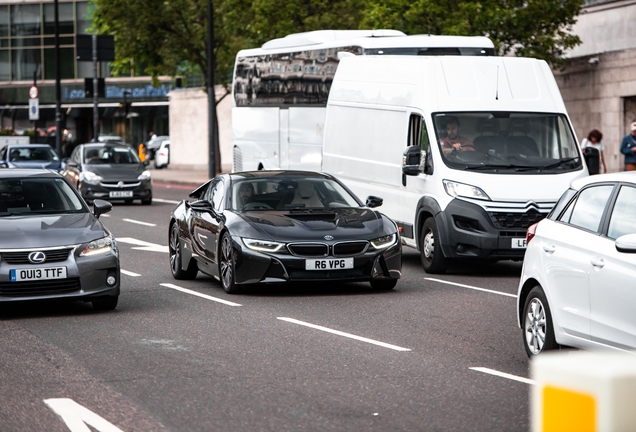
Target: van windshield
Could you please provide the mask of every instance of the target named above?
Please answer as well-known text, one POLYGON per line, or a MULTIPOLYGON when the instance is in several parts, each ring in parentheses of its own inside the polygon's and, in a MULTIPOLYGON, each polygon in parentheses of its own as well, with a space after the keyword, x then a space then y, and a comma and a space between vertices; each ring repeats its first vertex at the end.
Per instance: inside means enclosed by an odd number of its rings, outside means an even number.
POLYGON ((456 169, 498 173, 551 173, 572 171, 582 169, 582 160, 579 149, 565 115, 550 113, 496 112, 454 112, 433 114, 433 120, 440 150, 445 164, 451 168, 456 169))

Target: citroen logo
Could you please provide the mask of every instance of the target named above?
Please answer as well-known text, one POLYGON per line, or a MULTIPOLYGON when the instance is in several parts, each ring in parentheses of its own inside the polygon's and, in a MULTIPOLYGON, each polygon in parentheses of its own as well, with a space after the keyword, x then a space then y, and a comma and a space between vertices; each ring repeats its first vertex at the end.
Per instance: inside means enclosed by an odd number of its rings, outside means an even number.
POLYGON ((31 263, 38 264, 42 263, 46 261, 46 256, 44 252, 38 251, 37 252, 33 252, 28 255, 28 258, 31 263))
POLYGON ((124 183, 123 181, 119 181, 117 184, 117 187, 121 189, 122 188, 124 187, 124 183))
POLYGON ((333 240, 334 238, 334 237, 330 235, 326 235, 325 237, 324 235, 324 239, 328 241, 333 240))

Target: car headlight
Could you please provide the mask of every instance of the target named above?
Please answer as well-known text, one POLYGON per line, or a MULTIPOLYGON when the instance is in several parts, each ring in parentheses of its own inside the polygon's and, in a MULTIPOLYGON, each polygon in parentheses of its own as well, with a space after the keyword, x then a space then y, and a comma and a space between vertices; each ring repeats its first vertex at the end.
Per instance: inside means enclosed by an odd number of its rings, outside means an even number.
POLYGON ((80 254, 80 256, 91 256, 103 254, 113 251, 117 255, 118 251, 116 242, 114 237, 110 233, 108 236, 92 241, 84 248, 80 254))
POLYGON ((372 247, 378 250, 386 249, 391 246, 395 244, 397 239, 397 234, 395 233, 390 235, 384 236, 374 239, 370 241, 372 247))
POLYGON ((138 180, 146 180, 150 179, 151 175, 149 170, 145 170, 138 176, 138 180))
POLYGON ((100 176, 92 172, 88 171, 84 171, 80 173, 80 181, 95 185, 99 184, 102 180, 103 178, 100 176))
POLYGON ((450 196, 455 197, 461 197, 484 200, 490 200, 489 196, 481 189, 478 187, 457 182, 449 180, 442 180, 446 191, 450 196))
POLYGON ((261 252, 269 252, 271 253, 276 252, 281 249, 284 245, 284 243, 262 240, 251 239, 243 238, 243 242, 249 249, 261 252))

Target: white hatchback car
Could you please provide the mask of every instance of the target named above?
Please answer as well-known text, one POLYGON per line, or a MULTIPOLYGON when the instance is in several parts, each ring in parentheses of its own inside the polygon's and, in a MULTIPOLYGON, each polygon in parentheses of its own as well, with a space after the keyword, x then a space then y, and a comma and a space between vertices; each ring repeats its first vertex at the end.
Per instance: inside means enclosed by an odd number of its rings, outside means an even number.
POLYGON ((159 169, 168 167, 170 160, 170 140, 168 139, 162 141, 160 145, 157 149, 155 153, 154 158, 155 168, 159 169))
POLYGON ((547 218, 528 228, 526 239, 527 245, 517 299, 518 324, 523 330, 524 347, 530 357, 563 345, 580 348, 611 348, 629 350, 636 348, 636 173, 615 173, 588 177, 575 181, 563 195, 547 218))

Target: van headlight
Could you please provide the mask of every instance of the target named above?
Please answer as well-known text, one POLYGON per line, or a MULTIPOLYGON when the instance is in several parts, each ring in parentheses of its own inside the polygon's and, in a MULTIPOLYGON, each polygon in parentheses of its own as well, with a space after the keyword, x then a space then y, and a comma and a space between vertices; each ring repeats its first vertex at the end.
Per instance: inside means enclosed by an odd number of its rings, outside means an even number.
POLYGON ((397 238, 397 234, 395 233, 390 235, 384 236, 371 240, 370 243, 373 248, 377 250, 381 250, 386 249, 392 246, 396 243, 397 238))
POLYGON ((243 238, 242 240, 246 247, 252 250, 260 252, 267 252, 271 253, 279 251, 284 245, 284 243, 262 240, 251 239, 243 238))
POLYGON ((103 254, 113 252, 117 255, 118 254, 117 245, 114 237, 110 233, 108 236, 92 241, 86 245, 80 254, 80 256, 91 256, 103 254))
POLYGON ((89 184, 96 185, 98 185, 103 179, 102 177, 92 172, 88 171, 81 171, 79 177, 81 182, 85 182, 89 184))
POLYGON ((146 180, 150 179, 151 175, 149 170, 145 170, 138 176, 138 180, 146 180))
POLYGON ((449 180, 443 180, 443 184, 446 191, 450 196, 455 197, 460 197, 476 199, 483 200, 491 200, 489 197, 481 188, 474 186, 453 181, 449 180))

